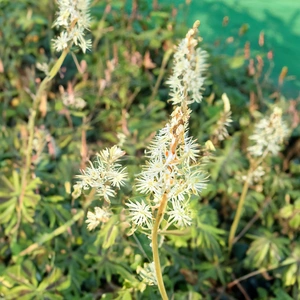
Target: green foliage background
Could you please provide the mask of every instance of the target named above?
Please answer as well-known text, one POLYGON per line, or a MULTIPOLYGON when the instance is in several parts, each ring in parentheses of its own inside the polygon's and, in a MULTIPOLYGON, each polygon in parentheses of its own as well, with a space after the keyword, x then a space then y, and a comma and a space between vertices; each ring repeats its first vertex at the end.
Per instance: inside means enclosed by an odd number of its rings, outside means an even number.
MULTIPOLYGON (((76 57, 69 55, 42 104, 36 125, 37 149, 32 158, 32 178, 26 188, 20 228, 16 231, 17 209, 27 132, 27 121, 38 80, 45 75, 35 67, 38 62, 53 65, 56 56, 50 46, 56 28, 51 28, 56 8, 53 1, 20 0, 16 2, 0 0, 0 109, 1 113, 0 152, 0 299, 158 299, 157 287, 144 285, 135 269, 151 259, 150 241, 141 234, 127 236, 126 222, 121 207, 132 194, 130 183, 123 189, 112 204, 117 215, 99 230, 88 232, 84 223, 87 210, 100 203, 96 195, 90 194, 75 200, 71 196, 74 177, 100 149, 119 143, 119 133, 126 137, 123 147, 127 154, 126 160, 131 180, 139 170, 144 151, 156 131, 164 125, 172 108, 168 102, 168 88, 164 83, 171 71, 171 54, 173 47, 187 33, 187 27, 176 19, 176 8, 162 5, 156 10, 147 1, 136 1, 136 10, 119 0, 109 2, 98 0, 93 1, 91 12, 93 19, 90 35, 93 41, 93 51, 84 55, 74 50, 76 57), (67 87, 69 83, 78 96, 87 102, 86 107, 80 110, 63 104, 59 86, 67 87)), ((262 49, 264 64, 262 73, 257 72, 252 76, 248 75, 249 60, 237 51, 237 55, 230 56, 217 51, 226 45, 226 39, 220 45, 206 44, 201 45, 210 53, 210 66, 203 103, 194 105, 191 121, 191 133, 201 144, 210 138, 223 107, 220 95, 226 92, 231 102, 233 121, 228 140, 216 145, 217 151, 209 167, 211 176, 208 188, 197 202, 197 214, 193 226, 181 236, 167 237, 160 251, 164 270, 164 279, 169 296, 178 299, 300 299, 300 248, 299 239, 300 215, 299 106, 299 99, 286 99, 281 92, 282 86, 273 86, 268 79, 272 66, 262 49), (245 152, 254 123, 264 115, 274 103, 281 107, 292 131, 291 137, 278 157, 269 158, 266 164, 268 172, 261 182, 250 187, 238 232, 248 229, 235 244, 230 256, 227 249, 228 234, 242 189, 242 182, 236 178, 247 171, 248 161, 245 152), (238 284, 232 284, 234 280, 244 276, 238 284)))

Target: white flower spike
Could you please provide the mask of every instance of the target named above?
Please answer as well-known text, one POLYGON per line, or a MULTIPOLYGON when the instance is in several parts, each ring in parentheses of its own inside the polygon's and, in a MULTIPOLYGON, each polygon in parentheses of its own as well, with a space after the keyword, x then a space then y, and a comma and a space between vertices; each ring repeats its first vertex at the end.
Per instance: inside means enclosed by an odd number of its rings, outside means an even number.
POLYGON ((58 8, 59 6, 58 16, 53 25, 53 26, 62 27, 63 31, 59 34, 61 35, 52 40, 55 50, 59 52, 67 48, 71 44, 73 43, 81 48, 84 53, 88 50, 90 50, 92 45, 90 40, 85 39, 85 30, 89 29, 91 21, 89 11, 90 0, 58 0, 58 8))
POLYGON ((255 125, 254 134, 248 138, 256 143, 252 146, 248 147, 248 151, 252 156, 257 157, 262 156, 266 152, 270 153, 273 155, 277 155, 284 140, 287 137, 289 132, 286 123, 282 119, 282 111, 279 107, 275 107, 272 114, 269 118, 264 118, 255 125))

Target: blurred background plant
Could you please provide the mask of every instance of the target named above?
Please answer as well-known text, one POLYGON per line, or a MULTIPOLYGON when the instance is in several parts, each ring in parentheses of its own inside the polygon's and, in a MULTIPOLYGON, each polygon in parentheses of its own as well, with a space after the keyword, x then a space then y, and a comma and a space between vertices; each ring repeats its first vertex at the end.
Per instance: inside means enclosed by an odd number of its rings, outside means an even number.
MULTIPOLYGON (((131 195, 131 186, 123 186, 112 202, 119 215, 117 219, 111 218, 100 231, 88 232, 85 222, 87 207, 100 205, 93 191, 76 199, 71 196, 75 176, 99 150, 118 144, 126 151, 127 171, 130 178, 139 171, 144 151, 158 130, 164 126, 172 107, 168 100, 168 89, 165 83, 171 73, 173 47, 186 33, 188 27, 177 18, 177 8, 157 1, 91 1, 91 30, 87 34, 92 41, 92 52, 69 54, 45 97, 41 100, 34 130, 33 150, 30 167, 31 181, 26 187, 22 222, 18 231, 13 230, 17 214, 16 208, 21 185, 21 175, 23 166, 24 144, 28 137, 27 124, 32 102, 31 91, 40 83, 57 58, 51 47, 56 28, 51 28, 55 17, 56 6, 54 1, 43 0, 39 1, 21 0, 16 2, 1 0, 0 5, 0 122, 0 297, 7 299, 147 299, 157 297, 157 288, 141 281, 148 274, 145 268, 137 274, 135 269, 151 261, 151 250, 148 239, 138 233, 128 237, 128 229, 119 203, 125 203, 131 195)), ((193 226, 182 235, 167 236, 161 250, 166 290, 177 299, 300 299, 300 246, 299 242, 300 210, 300 139, 299 98, 285 98, 281 91, 287 77, 287 68, 276 74, 272 73, 273 53, 267 48, 253 54, 249 43, 236 50, 235 55, 221 53, 232 37, 231 35, 215 44, 205 42, 205 32, 200 28, 204 47, 210 54, 209 76, 201 105, 194 103, 190 123, 190 133, 202 143, 209 139, 214 140, 217 152, 209 167, 211 176, 208 188, 194 202, 198 211, 193 226), (231 253, 228 252, 228 237, 249 165, 247 154, 249 136, 253 135, 254 125, 265 115, 270 115, 274 105, 280 108, 290 130, 290 139, 286 141, 279 154, 265 159, 264 172, 250 183, 231 253), (231 125, 228 129, 229 135, 225 140, 217 139, 216 130, 225 112, 223 94, 227 95, 231 104, 231 125), (270 74, 278 77, 278 85, 269 80, 270 74)), ((242 25, 234 38, 238 40, 246 27, 242 25)), ((181 6, 181 13, 188 13, 189 5, 181 6)), ((226 15, 220 23, 226 25, 226 15)))

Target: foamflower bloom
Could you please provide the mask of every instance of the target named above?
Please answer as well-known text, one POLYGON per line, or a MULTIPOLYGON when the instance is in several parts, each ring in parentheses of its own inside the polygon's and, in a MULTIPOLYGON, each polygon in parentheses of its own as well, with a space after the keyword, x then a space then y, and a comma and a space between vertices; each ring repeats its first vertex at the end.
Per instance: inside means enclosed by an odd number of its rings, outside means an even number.
POLYGON ((96 228, 101 222, 106 223, 110 218, 112 214, 110 210, 107 208, 101 209, 103 208, 97 207, 95 207, 95 213, 89 212, 87 214, 87 218, 86 222, 88 225, 87 224, 87 229, 90 231, 96 228))
POLYGON ((131 220, 136 226, 150 228, 152 227, 152 218, 151 209, 149 205, 147 205, 144 201, 138 202, 134 202, 130 201, 126 204, 129 210, 131 218, 131 220))
POLYGON ((179 104, 182 102, 182 98, 186 98, 187 103, 200 102, 202 101, 202 93, 205 77, 203 74, 207 68, 206 60, 208 56, 207 52, 199 48, 196 49, 198 42, 195 37, 195 27, 190 30, 184 39, 180 43, 174 56, 174 60, 173 73, 167 82, 170 86, 171 101, 175 104, 179 104), (189 98, 186 97, 188 94, 189 98))
POLYGON ((167 199, 165 208, 163 210, 169 227, 171 224, 177 227, 185 227, 191 225, 191 214, 187 204, 192 195, 199 195, 202 190, 206 188, 208 177, 203 169, 204 159, 201 153, 209 153, 211 147, 200 147, 193 138, 189 136, 189 120, 191 112, 188 105, 194 102, 200 102, 202 98, 203 83, 205 78, 205 72, 207 65, 205 62, 207 56, 206 52, 196 47, 198 42, 195 37, 197 32, 198 22, 196 22, 193 28, 187 33, 186 38, 181 41, 174 56, 173 74, 168 81, 170 88, 170 100, 173 104, 174 108, 169 120, 165 126, 159 131, 148 148, 145 152, 146 159, 146 163, 142 168, 142 172, 137 175, 136 184, 136 190, 145 196, 140 205, 143 206, 148 205, 149 209, 143 211, 132 208, 139 206, 138 202, 133 203, 129 201, 129 216, 134 225, 146 227, 151 230, 154 217, 150 218, 150 207, 154 210, 160 206, 163 200, 161 199, 167 199), (145 219, 144 214, 149 212, 149 217, 145 219))
POLYGON ((175 202, 173 199, 172 203, 173 209, 168 212, 169 217, 168 222, 169 220, 170 224, 174 223, 179 227, 187 227, 191 225, 192 224, 191 211, 188 206, 188 203, 181 203, 175 200, 175 202))
POLYGON ((61 51, 67 48, 70 43, 73 43, 81 48, 84 53, 89 49, 90 49, 92 44, 90 39, 85 39, 85 31, 89 29, 91 21, 89 11, 90 0, 58 0, 58 15, 53 25, 57 27, 61 27, 63 31, 57 37, 52 40, 54 47, 57 52, 61 51))
POLYGON ((270 153, 273 155, 277 155, 284 140, 288 135, 289 131, 286 123, 282 119, 282 111, 279 107, 275 107, 272 114, 268 118, 264 118, 255 125, 254 134, 248 138, 253 141, 255 145, 248 147, 248 151, 252 156, 257 157, 261 156, 265 153, 270 153))
POLYGON ((120 158, 126 153, 119 148, 120 147, 114 146, 111 148, 102 150, 101 152, 97 154, 97 158, 94 162, 90 162, 90 166, 85 169, 86 170, 81 170, 82 175, 77 175, 78 181, 74 187, 75 191, 74 195, 79 196, 82 189, 87 190, 91 188, 95 188, 99 196, 103 197, 106 202, 110 203, 110 198, 115 196, 116 192, 115 190, 124 185, 128 175, 127 174, 126 169, 121 166, 119 162, 120 158))
POLYGON ((249 170, 248 175, 244 174, 238 174, 236 175, 236 179, 242 182, 243 182, 247 181, 249 185, 251 185, 259 183, 262 179, 263 177, 266 173, 263 167, 264 166, 259 166, 253 170, 249 170))

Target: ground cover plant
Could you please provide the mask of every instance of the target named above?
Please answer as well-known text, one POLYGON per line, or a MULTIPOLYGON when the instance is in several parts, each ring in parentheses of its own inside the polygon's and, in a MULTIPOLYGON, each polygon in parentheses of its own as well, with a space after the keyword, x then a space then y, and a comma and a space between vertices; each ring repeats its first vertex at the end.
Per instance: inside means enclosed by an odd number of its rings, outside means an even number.
MULTIPOLYGON (((279 91, 285 80, 286 68, 278 75, 278 83, 273 83, 268 79, 272 68, 272 52, 252 53, 249 43, 232 57, 214 53, 217 46, 205 44, 205 32, 199 31, 204 40, 200 41, 197 22, 190 30, 176 19, 176 8, 164 7, 157 2, 134 1, 129 5, 124 1, 36 1, 23 0, 16 3, 1 1, 0 86, 1 111, 0 188, 0 297, 4 299, 185 299, 300 299, 300 232, 299 99, 286 99, 279 91)), ((244 34, 246 28, 242 24, 236 36, 244 34)), ((259 36, 259 42, 264 44, 264 36, 259 36)), ((225 26, 228 19, 219 22, 225 26)), ((230 43, 233 36, 223 42, 230 43)))

